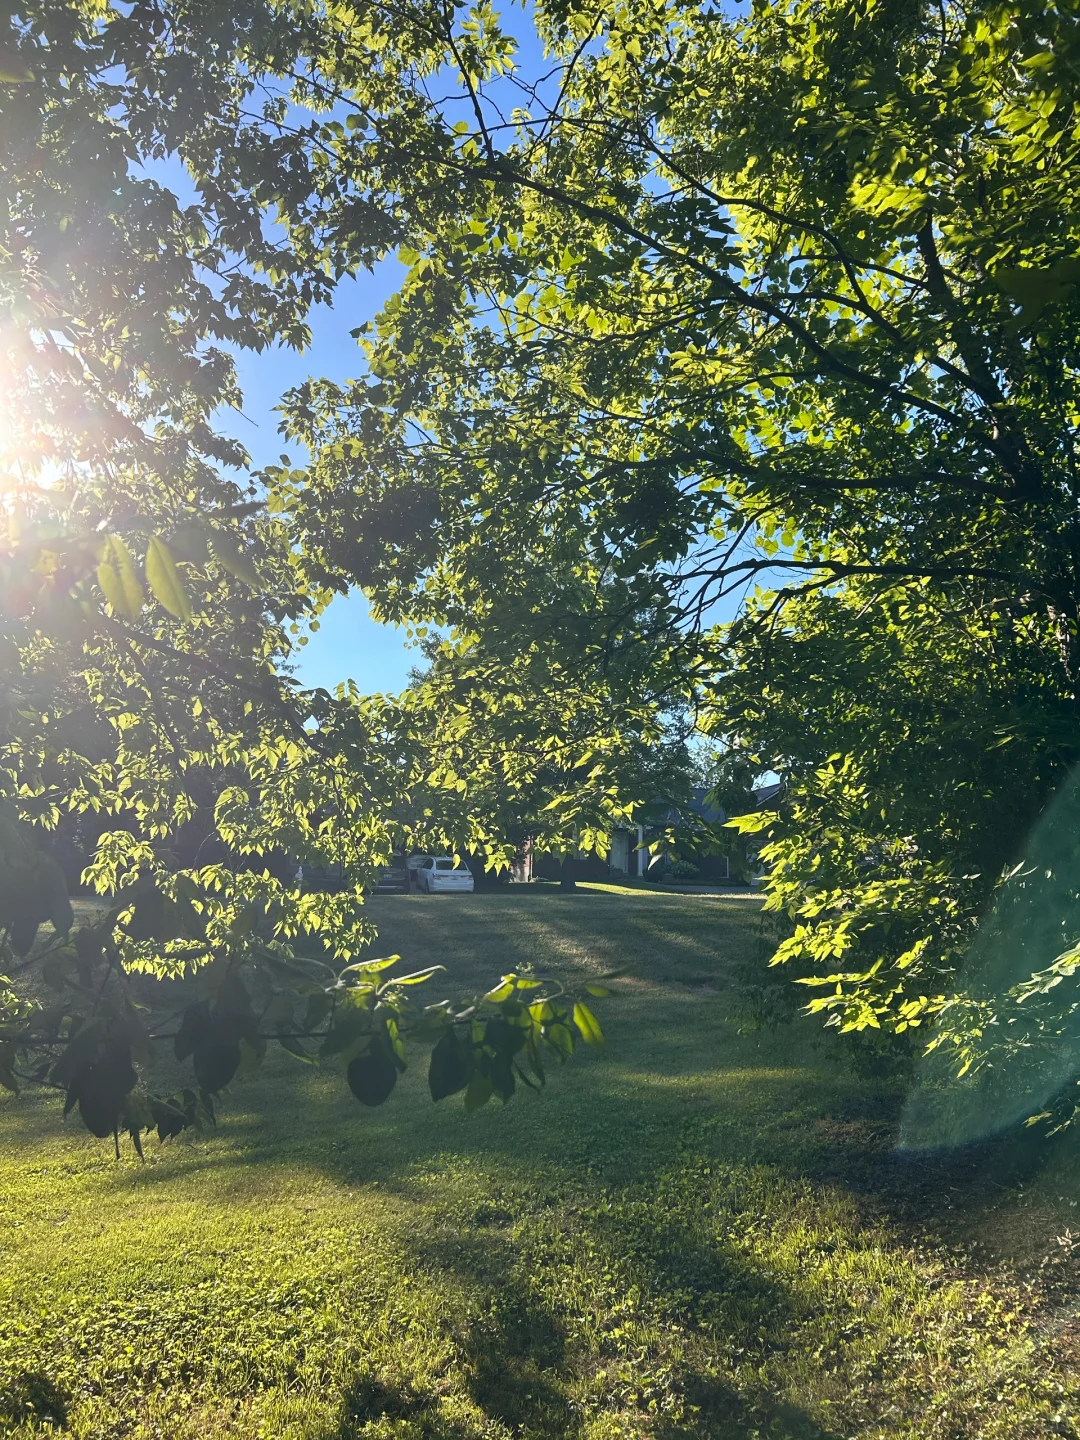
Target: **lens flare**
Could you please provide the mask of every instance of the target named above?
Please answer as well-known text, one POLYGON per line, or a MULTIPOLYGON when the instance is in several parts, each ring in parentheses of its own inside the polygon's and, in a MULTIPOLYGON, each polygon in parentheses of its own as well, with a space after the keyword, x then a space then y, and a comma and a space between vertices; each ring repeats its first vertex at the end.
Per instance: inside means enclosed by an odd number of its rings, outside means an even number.
POLYGON ((943 1012, 938 1046, 924 1058, 902 1120, 901 1147, 915 1149, 963 1145, 987 1138, 1019 1123, 1070 1110, 1080 1068, 1080 950, 1073 950, 1080 942, 1080 773, 1075 773, 1059 791, 1027 841, 1024 856, 997 893, 993 907, 982 923, 957 978, 957 997, 943 1012))

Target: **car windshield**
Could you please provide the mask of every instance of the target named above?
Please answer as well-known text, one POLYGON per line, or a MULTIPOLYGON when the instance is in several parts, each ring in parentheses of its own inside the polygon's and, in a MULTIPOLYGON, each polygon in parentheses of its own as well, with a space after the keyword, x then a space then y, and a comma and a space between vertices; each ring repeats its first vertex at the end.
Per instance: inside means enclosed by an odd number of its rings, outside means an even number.
POLYGON ((440 871, 453 871, 458 868, 452 859, 439 859, 435 861, 435 868, 440 871))

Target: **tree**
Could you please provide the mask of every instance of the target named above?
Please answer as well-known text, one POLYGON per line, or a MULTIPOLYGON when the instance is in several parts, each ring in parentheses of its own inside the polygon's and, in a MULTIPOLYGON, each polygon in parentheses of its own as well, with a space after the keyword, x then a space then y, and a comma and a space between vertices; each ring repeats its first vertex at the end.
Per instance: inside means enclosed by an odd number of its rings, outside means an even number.
MULTIPOLYGON (((564 888, 573 888, 573 859, 583 851, 608 856, 612 830, 631 826, 658 809, 663 813, 689 800, 694 768, 688 747, 688 721, 655 686, 653 660, 647 645, 617 653, 599 674, 582 667, 589 660, 557 629, 533 634, 528 644, 500 648, 492 636, 424 637, 428 668, 414 673, 413 684, 401 701, 430 736, 431 751, 438 757, 428 782, 451 791, 451 806, 460 800, 463 817, 481 806, 508 845, 503 858, 509 863, 514 845, 561 857, 564 888)), ((535 594, 530 602, 543 612, 545 597, 535 594)), ((440 814, 447 815, 446 800, 436 792, 440 814)))
POLYGON ((2 56, 4 393, 0 685, 4 708, 0 776, 0 1084, 57 1086, 95 1134, 169 1135, 213 1119, 213 1097, 275 1039, 302 1059, 335 1055, 360 1101, 379 1104, 393 1088, 409 1035, 434 1041, 429 1079, 434 1099, 464 1091, 467 1105, 510 1095, 527 1064, 543 1082, 542 1053, 567 1057, 575 1039, 602 1040, 587 1000, 525 976, 505 976, 475 1004, 413 1005, 412 985, 432 974, 386 974, 393 962, 359 958, 374 933, 360 903, 379 866, 410 832, 400 815, 427 791, 426 836, 500 856, 506 845, 482 788, 451 811, 431 761, 447 737, 411 706, 299 690, 287 671, 296 635, 329 600, 286 517, 247 471, 243 450, 214 434, 214 410, 240 401, 227 348, 304 342, 306 310, 340 278, 402 240, 417 198, 431 195, 423 157, 446 128, 415 102, 417 78, 441 64, 444 52, 418 7, 412 27, 382 14, 196 3, 124 7, 28 5, 14 17, 2 56), (296 114, 340 65, 364 85, 384 142, 365 170, 378 169, 382 204, 359 192, 337 138, 371 142, 316 108, 296 114), (107 903, 79 928, 47 839, 67 813, 103 818, 87 878, 107 903), (195 976, 196 988, 175 1032, 147 1025, 132 996, 133 975, 195 976), (271 872, 266 856, 284 851, 303 865, 335 864, 346 878, 339 894, 313 894, 271 872), (192 1086, 172 1096, 153 1094, 146 1076, 154 1041, 168 1039, 193 1069, 192 1086), (172 847, 207 816, 225 858, 184 866, 172 847), (394 180, 404 175, 410 195, 394 203, 394 180), (196 199, 180 203, 178 172, 196 199))
POLYGON ((780 951, 834 991, 822 1001, 838 1024, 903 1032, 939 1011, 975 917, 1021 853, 1027 827, 1075 756, 1078 655, 1076 368, 1080 244, 1071 197, 1077 183, 1077 32, 1072 14, 1042 6, 759 2, 746 22, 703 9, 632 4, 599 15, 567 6, 541 17, 559 83, 528 90, 511 124, 496 109, 499 55, 461 58, 466 119, 444 168, 464 180, 425 215, 407 280, 367 340, 367 377, 348 388, 313 384, 294 395, 288 420, 315 460, 281 502, 308 535, 328 523, 340 537, 331 570, 370 588, 388 614, 466 624, 503 645, 542 626, 572 636, 592 662, 647 639, 663 685, 695 703, 706 725, 788 779, 771 831, 772 902, 797 919, 796 938, 780 951), (730 632, 710 627, 715 602, 760 579, 773 588, 730 632), (356 513, 404 518, 385 549, 349 531, 356 513), (835 678, 853 658, 862 681, 853 724, 838 712, 835 678), (512 601, 539 588, 547 600, 536 612, 512 601))

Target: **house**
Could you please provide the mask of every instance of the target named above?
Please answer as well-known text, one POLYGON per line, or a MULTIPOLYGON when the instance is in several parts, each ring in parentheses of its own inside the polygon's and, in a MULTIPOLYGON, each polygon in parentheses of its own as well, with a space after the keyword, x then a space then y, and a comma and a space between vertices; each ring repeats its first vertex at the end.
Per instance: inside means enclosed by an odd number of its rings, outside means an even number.
MULTIPOLYGON (((692 867, 697 873, 678 876, 708 884, 739 883, 725 854, 709 853, 706 843, 696 846, 689 840, 681 846, 677 857, 664 854, 650 855, 648 847, 664 832, 682 824, 690 831, 721 826, 727 818, 723 810, 708 803, 705 787, 695 787, 688 804, 678 807, 662 801, 643 814, 643 823, 633 827, 620 827, 613 832, 608 856, 605 860, 594 852, 582 852, 570 862, 574 880, 598 880, 619 876, 664 880, 678 867, 692 867)), ((513 870, 513 880, 526 882, 535 878, 560 879, 564 863, 555 855, 534 853, 527 846, 513 870)))

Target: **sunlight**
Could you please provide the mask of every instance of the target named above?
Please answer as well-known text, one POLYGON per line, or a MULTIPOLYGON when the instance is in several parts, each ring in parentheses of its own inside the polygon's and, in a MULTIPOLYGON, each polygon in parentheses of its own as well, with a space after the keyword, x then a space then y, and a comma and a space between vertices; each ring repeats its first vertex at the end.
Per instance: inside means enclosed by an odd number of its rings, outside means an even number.
POLYGON ((27 425, 25 413, 19 406, 20 392, 16 387, 6 383, 0 386, 0 505, 10 510, 18 496, 32 490, 49 490, 58 485, 64 477, 64 467, 56 455, 48 453, 52 446, 51 439, 27 425))

